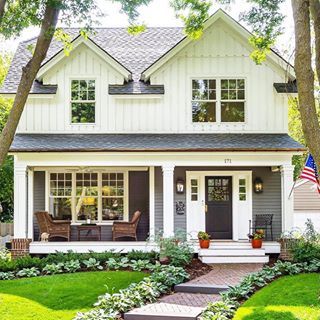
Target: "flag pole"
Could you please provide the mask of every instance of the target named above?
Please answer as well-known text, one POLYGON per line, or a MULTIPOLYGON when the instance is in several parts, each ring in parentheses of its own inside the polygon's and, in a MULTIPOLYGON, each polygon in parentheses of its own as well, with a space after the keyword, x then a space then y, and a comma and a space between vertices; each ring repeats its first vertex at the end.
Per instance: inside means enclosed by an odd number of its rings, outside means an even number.
POLYGON ((296 184, 297 180, 298 179, 295 180, 289 195, 288 198, 289 199, 290 199, 296 184))

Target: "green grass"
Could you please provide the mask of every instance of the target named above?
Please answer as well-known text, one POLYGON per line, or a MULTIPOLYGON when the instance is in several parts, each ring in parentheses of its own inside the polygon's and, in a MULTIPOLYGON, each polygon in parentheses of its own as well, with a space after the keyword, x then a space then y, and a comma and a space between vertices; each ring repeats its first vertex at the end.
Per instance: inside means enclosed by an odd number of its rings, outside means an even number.
POLYGON ((141 281, 146 275, 140 272, 114 271, 102 271, 98 272, 87 272, 71 274, 65 274, 23 279, 4 281, 0 281, 0 320, 68 320, 73 318, 78 311, 86 311, 92 308, 93 303, 97 302, 97 297, 107 292, 112 293, 127 287, 131 283, 141 281))
POLYGON ((239 308, 233 320, 320 320, 320 302, 319 298, 320 294, 320 274, 302 274, 300 275, 282 277, 256 293, 239 308))

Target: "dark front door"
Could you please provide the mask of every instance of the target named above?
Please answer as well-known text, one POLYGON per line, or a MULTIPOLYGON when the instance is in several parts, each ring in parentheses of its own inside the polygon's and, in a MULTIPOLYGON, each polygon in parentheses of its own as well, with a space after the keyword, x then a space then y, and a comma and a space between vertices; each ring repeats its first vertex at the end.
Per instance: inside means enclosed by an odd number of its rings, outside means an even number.
POLYGON ((210 234, 212 239, 232 239, 232 177, 206 177, 206 222, 206 232, 210 234))

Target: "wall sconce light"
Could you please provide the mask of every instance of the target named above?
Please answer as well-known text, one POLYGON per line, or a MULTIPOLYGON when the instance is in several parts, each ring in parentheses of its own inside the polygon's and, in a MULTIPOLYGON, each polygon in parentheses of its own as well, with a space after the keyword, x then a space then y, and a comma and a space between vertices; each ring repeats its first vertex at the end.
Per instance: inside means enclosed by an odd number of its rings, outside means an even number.
POLYGON ((178 178, 176 182, 176 193, 178 194, 182 194, 184 193, 184 189, 185 183, 184 185, 184 180, 180 178, 178 178))
POLYGON ((263 192, 263 182, 261 178, 257 177, 256 179, 255 177, 254 184, 254 192, 258 194, 263 192))

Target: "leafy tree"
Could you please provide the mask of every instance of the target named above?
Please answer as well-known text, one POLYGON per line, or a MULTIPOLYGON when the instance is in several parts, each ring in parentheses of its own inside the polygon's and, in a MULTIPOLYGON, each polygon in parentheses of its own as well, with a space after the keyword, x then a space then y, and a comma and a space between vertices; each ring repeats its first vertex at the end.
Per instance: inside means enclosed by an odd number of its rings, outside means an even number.
MULTIPOLYGON (((2 167, 0 169, 0 202, 4 211, 0 215, 0 221, 8 221, 12 220, 13 208, 13 156, 7 156, 2 167)), ((0 96, 0 133, 4 127, 8 117, 11 107, 12 103, 12 99, 6 99, 0 96)), ((3 82, 9 68, 11 57, 10 55, 4 55, 0 57, 0 87, 3 82)))

